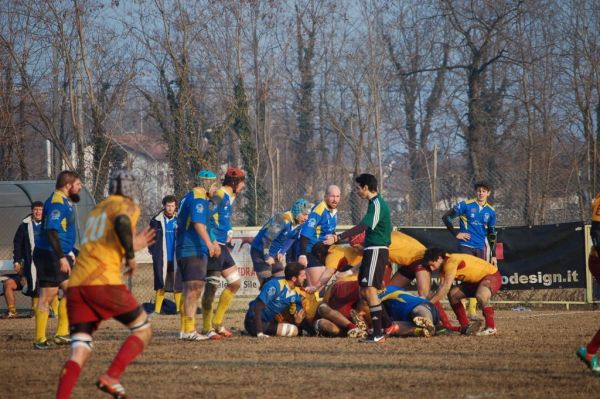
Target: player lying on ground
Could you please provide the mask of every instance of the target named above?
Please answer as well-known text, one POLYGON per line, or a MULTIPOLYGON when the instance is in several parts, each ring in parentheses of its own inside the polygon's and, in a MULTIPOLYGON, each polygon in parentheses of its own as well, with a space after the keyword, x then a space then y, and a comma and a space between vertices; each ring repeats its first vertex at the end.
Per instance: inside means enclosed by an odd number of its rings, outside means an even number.
POLYGON ((413 336, 432 337, 436 332, 436 326, 441 325, 436 308, 426 299, 406 291, 402 288, 390 284, 379 296, 386 311, 389 316, 400 328, 396 335, 404 337, 413 336))
POLYGON ((286 265, 284 272, 285 278, 273 278, 264 284, 257 298, 251 302, 245 317, 244 324, 246 331, 251 335, 261 338, 266 338, 272 336, 282 336, 291 337, 299 335, 298 325, 302 323, 305 315, 302 305, 302 299, 299 287, 302 287, 306 278, 306 273, 302 265, 294 262, 286 265), (295 306, 294 323, 279 322, 275 319, 277 315, 284 312, 288 312, 291 305, 295 306))
POLYGON ((61 373, 56 398, 60 399, 69 398, 83 366, 90 356, 93 348, 92 335, 102 320, 113 318, 129 328, 131 333, 124 342, 107 371, 98 379, 97 387, 116 398, 126 398, 125 391, 119 381, 126 367, 140 354, 150 341, 152 333, 148 317, 124 283, 121 272, 122 258, 126 259, 126 275, 133 276, 137 268, 134 251, 143 249, 154 241, 155 231, 149 228, 136 234, 135 228, 140 214, 140 209, 132 199, 134 188, 132 175, 126 171, 118 171, 111 176, 109 184, 109 197, 97 205, 89 214, 76 267, 74 268, 66 294, 68 301, 68 313, 71 337, 71 354, 61 373))
POLYGON ((450 304, 456 315, 461 327, 461 333, 468 335, 474 333, 481 336, 493 335, 497 334, 494 318, 494 311, 490 303, 491 297, 498 292, 502 284, 501 275, 495 266, 475 256, 464 254, 449 254, 438 248, 430 248, 425 252, 424 261, 434 271, 440 270, 442 281, 437 291, 430 301, 435 304, 447 295, 450 304), (480 320, 475 321, 470 324, 461 300, 470 297, 475 297, 482 309, 485 320, 485 330, 477 331, 480 326, 480 320), (455 280, 463 281, 461 285, 451 286, 455 280))

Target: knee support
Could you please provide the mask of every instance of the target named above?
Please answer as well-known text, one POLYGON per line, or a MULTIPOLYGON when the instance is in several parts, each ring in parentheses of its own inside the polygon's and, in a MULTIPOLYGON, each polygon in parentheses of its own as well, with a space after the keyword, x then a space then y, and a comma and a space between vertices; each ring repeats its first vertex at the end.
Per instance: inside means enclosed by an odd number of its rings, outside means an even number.
POLYGON ((93 350, 93 340, 91 335, 84 333, 76 333, 71 335, 71 347, 73 350, 80 347, 89 350, 89 351, 93 350))
POLYGON ((238 271, 235 271, 227 276, 226 278, 227 284, 232 284, 242 279, 238 271))
POLYGON ((151 326, 150 322, 148 317, 146 315, 146 318, 141 322, 137 324, 130 326, 128 326, 130 330, 132 333, 150 328, 151 326))
POLYGON ((284 337, 293 337, 298 335, 298 330, 297 326, 292 324, 286 323, 282 323, 281 336, 284 337))

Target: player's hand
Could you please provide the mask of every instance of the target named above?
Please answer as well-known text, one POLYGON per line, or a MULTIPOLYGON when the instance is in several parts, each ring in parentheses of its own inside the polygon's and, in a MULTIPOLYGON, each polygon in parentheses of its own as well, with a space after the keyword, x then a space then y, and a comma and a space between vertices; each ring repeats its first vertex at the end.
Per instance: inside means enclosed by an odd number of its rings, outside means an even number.
POLYGON ((21 270, 21 266, 19 262, 14 262, 14 271, 18 274, 20 274, 21 270))
POLYGON ((305 291, 310 294, 314 294, 318 289, 317 287, 313 286, 309 286, 305 288, 305 291))
POLYGON ((270 338, 270 336, 261 332, 260 331, 257 335, 257 338, 261 339, 270 338))
POLYGON ((265 263, 266 263, 271 266, 273 266, 275 262, 274 258, 270 256, 269 256, 265 259, 265 263))
POLYGON ((278 262, 283 264, 285 262, 286 256, 284 253, 281 253, 277 254, 277 260, 278 262))
POLYGON ((469 233, 463 232, 456 234, 456 238, 459 240, 466 241, 470 240, 471 237, 469 233))
POLYGON ((296 324, 300 324, 304 319, 305 317, 305 313, 304 309, 299 310, 294 316, 296 324))
POLYGON ((302 266, 306 268, 307 266, 307 259, 306 255, 300 255, 298 258, 297 262, 302 265, 302 266))
POLYGON ((136 258, 134 258, 126 260, 126 268, 123 274, 125 276, 129 277, 133 277, 137 269, 137 263, 135 259, 136 258))
POLYGON ((73 261, 73 265, 74 265, 76 261, 76 257, 75 255, 72 251, 68 253, 68 255, 71 259, 73 261))
POLYGON ((337 235, 335 234, 328 234, 323 242, 324 244, 329 246, 335 244, 337 241, 337 235))
POLYGON ((71 268, 69 263, 66 257, 63 257, 59 259, 59 268, 61 272, 69 274, 71 273, 71 268))
POLYGON ((216 242, 213 242, 214 253, 214 257, 219 257, 221 253, 221 248, 218 242, 214 241, 216 242))
POLYGON ((136 234, 133 241, 133 248, 136 252, 147 247, 155 242, 156 230, 149 227, 147 227, 136 234))
POLYGON ((496 257, 492 257, 491 260, 491 264, 497 267, 498 267, 498 262, 496 257))

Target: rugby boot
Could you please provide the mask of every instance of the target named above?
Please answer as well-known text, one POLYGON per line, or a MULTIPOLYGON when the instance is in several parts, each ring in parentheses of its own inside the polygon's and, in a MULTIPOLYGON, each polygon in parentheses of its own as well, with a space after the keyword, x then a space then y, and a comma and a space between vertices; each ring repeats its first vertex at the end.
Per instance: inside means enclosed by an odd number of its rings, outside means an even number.
POLYGON ((592 372, 596 374, 600 374, 600 365, 597 354, 592 355, 587 353, 587 349, 584 345, 576 351, 576 354, 581 361, 586 364, 588 368, 590 368, 592 372))
POLYGON ((119 382, 115 383, 110 383, 102 377, 100 377, 96 384, 97 387, 104 392, 110 394, 113 398, 118 399, 126 399, 126 393, 124 388, 119 382))
POLYGON ((363 318, 355 309, 351 309, 350 312, 350 317, 352 321, 356 326, 358 328, 366 332, 367 328, 367 325, 363 318))
POLYGON ((480 320, 476 320, 478 321, 473 321, 466 326, 461 328, 460 333, 463 335, 474 335, 481 329, 483 322, 480 320))
POLYGON ((491 336, 499 334, 497 332, 497 328, 485 328, 485 329, 476 333, 475 335, 480 336, 491 336))
POLYGON ((429 338, 432 336, 430 330, 427 329, 422 327, 416 327, 414 331, 414 336, 417 337, 422 337, 429 338))
POLYGON ((191 331, 193 332, 186 333, 180 332, 179 337, 180 340, 189 341, 204 341, 209 339, 206 335, 198 333, 197 331, 191 331))
POLYGON ((397 335, 400 331, 400 327, 398 324, 394 323, 393 322, 390 326, 384 329, 384 333, 386 336, 390 336, 397 335))
POLYGON ((347 336, 350 338, 365 338, 367 337, 367 333, 365 330, 358 328, 360 327, 356 327, 349 330, 348 329, 347 336))
POLYGON ((33 348, 39 350, 43 350, 50 349, 51 347, 51 346, 47 340, 40 342, 34 342, 33 344, 33 348))
POLYGON ((435 335, 436 328, 432 321, 428 318, 419 316, 413 318, 412 322, 418 327, 422 328, 428 331, 429 335, 428 333, 427 337, 435 335))
POLYGON ((71 339, 70 336, 67 335, 63 336, 58 336, 58 335, 53 338, 53 340, 54 344, 59 345, 68 345, 71 343, 71 339))
POLYGON ((223 338, 223 337, 212 329, 207 332, 205 332, 203 331, 201 335, 205 336, 209 340, 219 340, 223 338))
POLYGON ((234 335, 232 331, 221 325, 215 325, 215 330, 217 334, 218 334, 224 338, 229 338, 234 336, 232 335, 234 335))
POLYGON ((377 336, 371 335, 364 338, 360 339, 359 338, 359 342, 364 343, 384 343, 386 339, 385 335, 377 336))

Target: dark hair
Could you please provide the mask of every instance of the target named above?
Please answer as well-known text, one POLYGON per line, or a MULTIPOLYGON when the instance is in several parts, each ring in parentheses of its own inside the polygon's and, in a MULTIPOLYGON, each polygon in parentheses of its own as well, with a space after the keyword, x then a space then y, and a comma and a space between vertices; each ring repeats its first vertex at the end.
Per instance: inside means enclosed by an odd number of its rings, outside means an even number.
POLYGON ((476 190, 481 187, 487 190, 488 191, 492 191, 492 187, 491 186, 488 182, 484 181, 479 181, 474 184, 474 189, 476 190))
POLYGON ((361 188, 365 186, 367 186, 369 191, 373 192, 377 192, 377 180, 375 176, 371 174, 364 173, 355 178, 355 182, 359 184, 361 188))
POLYGON ((166 206, 167 203, 177 203, 177 198, 173 195, 167 195, 162 199, 162 203, 163 207, 166 206))
POLYGON ((44 205, 43 202, 39 201, 34 201, 31 205, 31 210, 32 210, 36 207, 42 207, 42 209, 44 205))
POLYGON ((286 280, 290 280, 294 277, 298 277, 300 273, 303 269, 303 266, 299 263, 295 262, 291 262, 286 265, 284 273, 285 273, 285 278, 286 280))
POLYGON ((68 184, 73 184, 76 180, 80 180, 80 176, 77 172, 73 171, 65 170, 61 172, 60 172, 58 176, 57 177, 55 189, 60 189, 64 187, 68 184))
POLYGON ((443 257, 446 253, 446 251, 440 248, 432 247, 426 249, 423 259, 423 263, 426 264, 431 261, 436 261, 439 257, 443 257))

